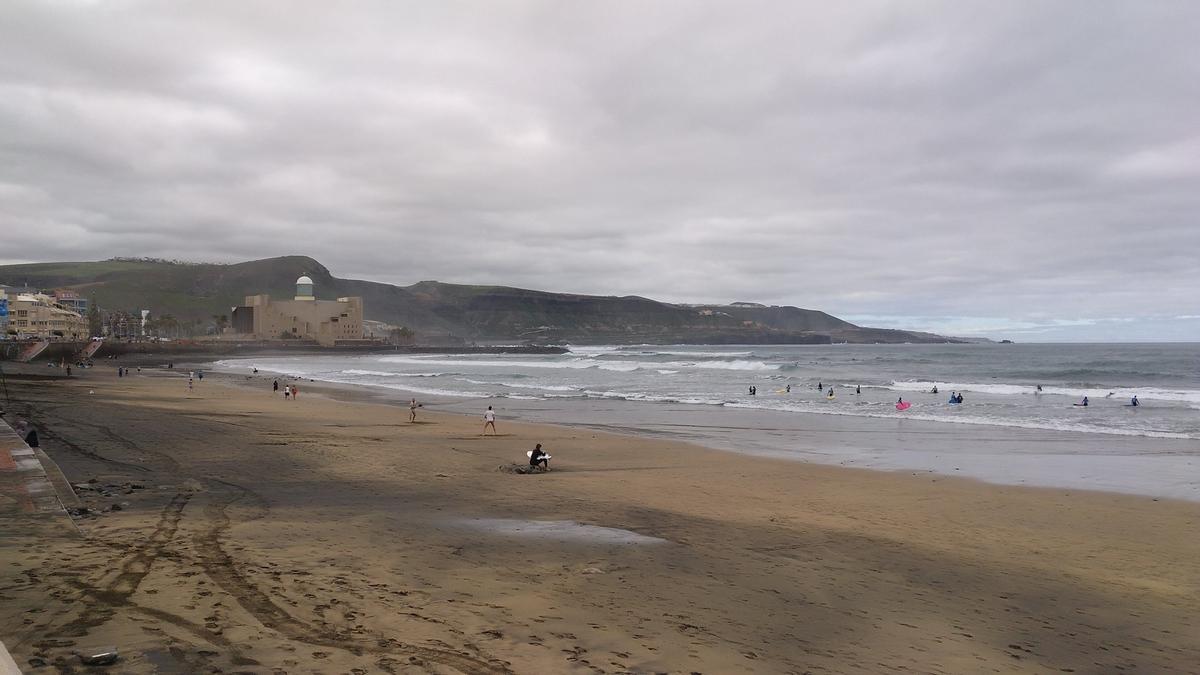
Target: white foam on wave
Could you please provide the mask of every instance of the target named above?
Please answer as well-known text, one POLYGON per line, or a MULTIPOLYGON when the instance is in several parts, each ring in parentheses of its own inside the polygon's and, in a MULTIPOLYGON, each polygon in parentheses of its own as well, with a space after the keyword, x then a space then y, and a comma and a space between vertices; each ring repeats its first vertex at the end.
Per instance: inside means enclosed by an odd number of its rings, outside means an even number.
POLYGON ((358 369, 347 369, 340 371, 342 374, 353 375, 396 377, 442 377, 448 373, 409 373, 389 371, 382 371, 358 369))
POLYGON ((585 390, 582 394, 582 398, 598 398, 659 403, 675 403, 718 406, 726 404, 726 400, 684 395, 663 395, 638 392, 628 392, 585 390))
POLYGON ((581 387, 569 385, 544 385, 525 383, 498 381, 493 381, 479 380, 463 377, 456 380, 478 385, 491 386, 498 386, 511 388, 532 389, 545 391, 564 392, 581 391, 581 387))
MULTIPOLYGON (((1183 389, 1173 390, 1145 387, 1079 388, 1055 386, 1044 386, 1040 394, 1049 395, 1060 395, 1076 398, 1087 396, 1094 399, 1106 397, 1109 393, 1113 394, 1113 398, 1126 399, 1136 395, 1140 399, 1195 403, 1200 403, 1200 390, 1183 389)), ((1037 393, 1034 385, 941 382, 915 380, 917 381, 897 381, 885 388, 897 391, 928 392, 935 385, 942 391, 961 391, 1000 395, 1033 395, 1037 393)))
POLYGON ((668 356, 680 356, 698 358, 720 358, 743 357, 749 356, 754 353, 750 351, 728 352, 696 351, 681 350, 648 350, 644 351, 634 352, 638 355, 651 356, 661 355, 668 356))
POLYGON ((577 358, 539 361, 519 360, 478 360, 436 359, 408 356, 385 356, 377 359, 382 362, 421 365, 433 365, 458 368, 483 367, 494 368, 577 369, 596 369, 621 372, 631 372, 643 369, 701 369, 755 371, 770 371, 779 370, 780 366, 755 360, 698 361, 680 361, 654 362, 619 360, 605 360, 589 358, 577 358))
POLYGON ((955 408, 945 414, 921 413, 920 407, 945 408, 940 403, 935 406, 916 403, 907 411, 896 411, 891 403, 856 404, 852 407, 844 407, 836 403, 831 405, 815 402, 811 405, 782 403, 775 405, 735 401, 724 404, 732 408, 751 409, 889 419, 909 419, 942 423, 995 426, 1039 430, 1174 439, 1191 439, 1190 434, 1131 428, 1100 427, 1064 421, 1048 420, 1018 420, 968 413, 962 408, 955 408))

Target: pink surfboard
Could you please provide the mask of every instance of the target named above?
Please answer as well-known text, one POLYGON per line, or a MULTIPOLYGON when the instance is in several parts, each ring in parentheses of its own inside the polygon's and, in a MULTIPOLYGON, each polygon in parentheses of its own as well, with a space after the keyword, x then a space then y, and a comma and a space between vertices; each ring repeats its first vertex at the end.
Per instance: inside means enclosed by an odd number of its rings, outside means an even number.
POLYGON ((907 402, 900 402, 895 405, 897 410, 902 411, 906 410, 911 407, 911 403, 907 402))

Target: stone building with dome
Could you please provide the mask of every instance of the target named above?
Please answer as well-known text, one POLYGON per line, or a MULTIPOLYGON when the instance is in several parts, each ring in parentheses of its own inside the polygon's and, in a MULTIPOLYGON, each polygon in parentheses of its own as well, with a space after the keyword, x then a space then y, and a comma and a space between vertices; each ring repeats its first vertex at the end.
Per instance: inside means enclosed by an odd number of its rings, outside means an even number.
POLYGON ((323 346, 334 346, 339 342, 364 340, 362 297, 343 297, 336 300, 319 300, 315 297, 313 280, 305 275, 296 280, 296 294, 292 300, 273 300, 267 294, 246 296, 244 306, 234 307, 231 327, 234 333, 250 335, 259 340, 288 339, 312 340, 323 346))

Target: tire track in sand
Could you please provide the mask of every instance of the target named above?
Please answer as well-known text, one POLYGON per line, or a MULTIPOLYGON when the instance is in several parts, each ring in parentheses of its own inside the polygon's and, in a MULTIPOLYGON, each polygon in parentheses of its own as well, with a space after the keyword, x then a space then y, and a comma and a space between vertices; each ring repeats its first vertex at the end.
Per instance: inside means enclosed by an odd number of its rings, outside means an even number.
POLYGON ((232 483, 215 479, 207 479, 210 483, 227 489, 208 491, 211 499, 205 508, 208 527, 194 535, 193 540, 200 563, 206 574, 229 594, 265 627, 276 631, 293 640, 310 644, 349 651, 356 655, 367 653, 416 657, 472 675, 511 675, 512 671, 503 662, 487 660, 465 653, 405 643, 376 633, 374 644, 363 642, 350 634, 313 626, 294 617, 276 604, 252 581, 237 570, 234 559, 222 548, 221 539, 232 524, 227 509, 238 501, 249 498, 263 504, 261 497, 247 489, 232 483))

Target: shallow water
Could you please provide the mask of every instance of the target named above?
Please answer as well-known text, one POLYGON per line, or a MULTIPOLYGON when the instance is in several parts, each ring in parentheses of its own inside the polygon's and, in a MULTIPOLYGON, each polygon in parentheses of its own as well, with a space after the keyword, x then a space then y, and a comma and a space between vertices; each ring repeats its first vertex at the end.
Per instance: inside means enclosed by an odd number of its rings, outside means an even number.
POLYGON ((568 542, 604 544, 627 544, 638 545, 667 543, 664 539, 644 535, 628 530, 582 524, 574 521, 547 521, 490 518, 459 519, 455 524, 494 534, 539 539, 549 539, 568 542))
POLYGON ((392 391, 402 401, 414 395, 439 408, 474 414, 491 403, 503 418, 587 426, 603 430, 665 436, 729 450, 865 468, 925 471, 978 478, 998 483, 1105 490, 1200 501, 1200 344, 1156 345, 858 345, 774 347, 585 347, 563 355, 379 355, 253 358, 222 361, 221 367, 238 371, 251 368, 392 391), (964 393, 963 405, 948 405, 951 390, 964 393), (894 408, 899 397, 913 404, 903 413, 894 408), (1086 409, 1072 405, 1086 394, 1092 402, 1086 409), (1134 408, 1124 405, 1136 393, 1143 405, 1134 408))

